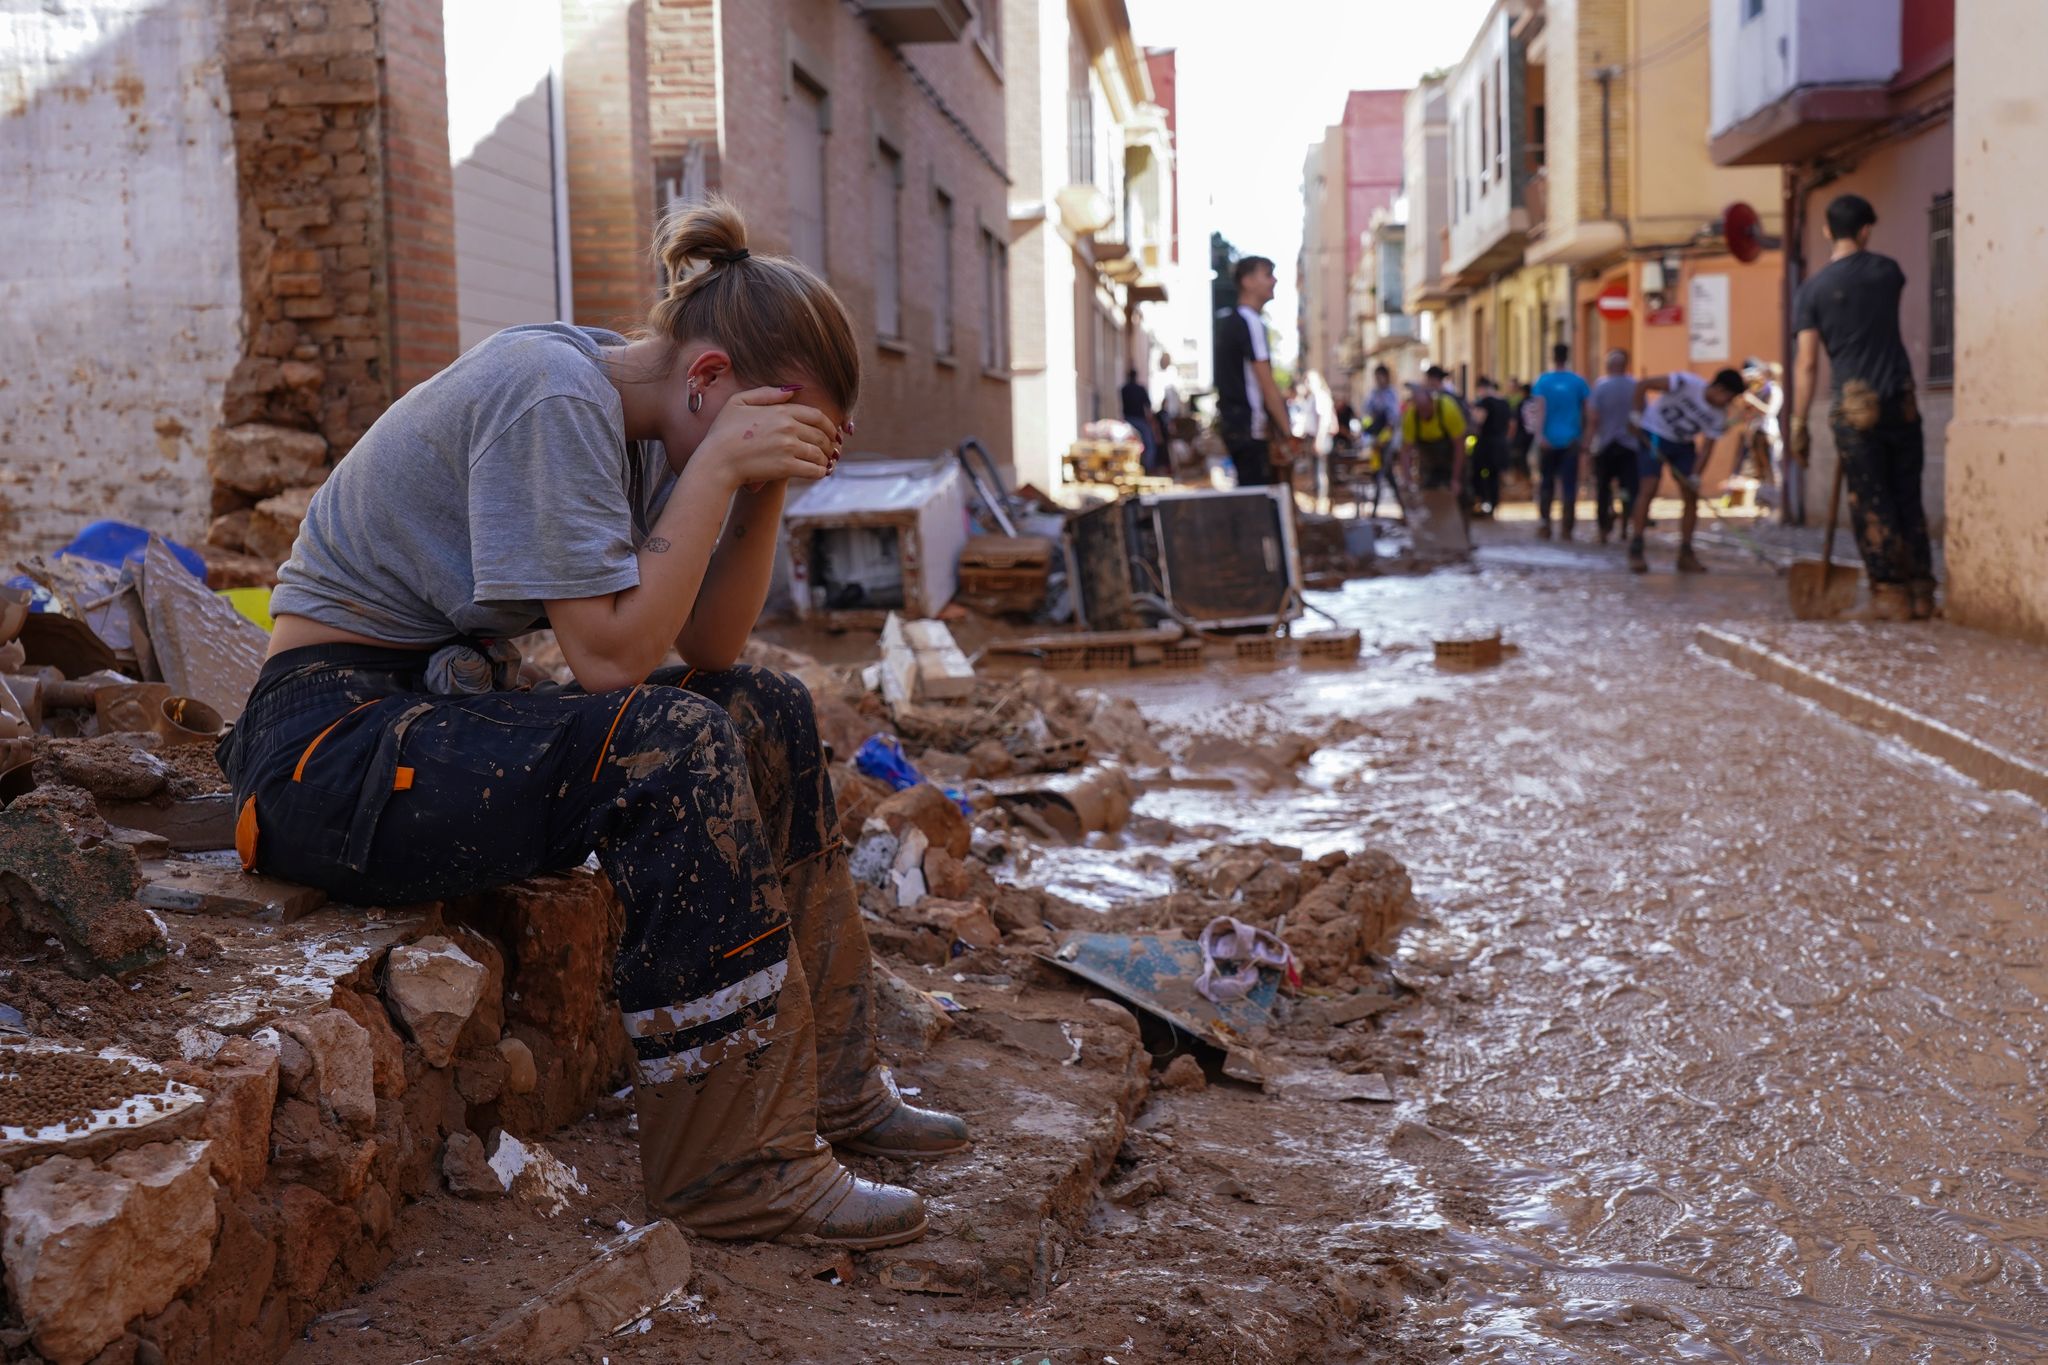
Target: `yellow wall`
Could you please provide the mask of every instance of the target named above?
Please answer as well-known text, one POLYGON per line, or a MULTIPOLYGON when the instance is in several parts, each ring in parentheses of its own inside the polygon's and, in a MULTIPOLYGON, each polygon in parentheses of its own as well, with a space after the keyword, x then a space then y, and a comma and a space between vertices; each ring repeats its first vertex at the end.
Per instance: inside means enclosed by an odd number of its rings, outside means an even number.
POLYGON ((1709 154, 1709 45, 1706 33, 1709 0, 1634 0, 1632 55, 1628 80, 1634 138, 1629 201, 1637 243, 1688 241, 1702 223, 1715 220, 1730 201, 1746 200, 1763 215, 1766 232, 1778 233, 1782 222, 1781 174, 1777 166, 1717 167, 1709 154))

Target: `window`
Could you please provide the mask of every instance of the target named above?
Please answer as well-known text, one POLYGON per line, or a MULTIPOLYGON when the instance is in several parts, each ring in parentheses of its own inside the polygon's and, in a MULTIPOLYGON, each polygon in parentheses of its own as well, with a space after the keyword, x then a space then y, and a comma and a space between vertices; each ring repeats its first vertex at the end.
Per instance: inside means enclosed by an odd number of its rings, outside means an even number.
POLYGON ((992 230, 983 227, 981 234, 983 275, 983 316, 984 326, 982 361, 984 370, 999 372, 1006 370, 1009 362, 1008 329, 1008 288, 1007 244, 992 230))
POLYGON ((1504 58, 1496 58, 1493 71, 1493 104, 1495 125, 1493 135, 1493 179, 1504 182, 1506 178, 1505 147, 1509 130, 1509 121, 1505 98, 1504 58))
POLYGON ((790 253, 817 272, 821 278, 826 278, 826 136, 828 125, 825 91, 798 72, 792 72, 787 100, 786 167, 791 208, 790 253))
POLYGON ((1930 215, 1929 257, 1930 261, 1930 316, 1927 379, 1929 384, 1952 384, 1954 377, 1954 317, 1953 194, 1939 195, 1933 203, 1930 215))
POLYGON ((1491 146, 1492 121, 1490 113, 1491 82, 1482 81, 1479 92, 1478 115, 1478 176, 1483 196, 1489 178, 1492 159, 1491 146))
POLYGON ((1002 53, 1001 36, 1002 23, 1001 10, 1001 0, 978 0, 979 14, 976 25, 976 39, 982 51, 992 64, 1000 69, 1002 53))
POLYGON ((934 301, 934 351, 937 356, 949 357, 954 353, 955 283, 954 248, 953 240, 954 212, 953 199, 943 190, 934 189, 932 215, 937 242, 936 297, 934 301))
POLYGON ((1764 8, 1764 0, 1743 0, 1743 19, 1745 23, 1761 16, 1764 8))
POLYGON ((1089 90, 1083 89, 1070 93, 1070 184, 1091 185, 1097 183, 1097 174, 1093 103, 1089 90))
POLYGON ((883 338, 898 339, 902 336, 901 269, 901 217, 900 192, 903 176, 902 156, 885 142, 877 142, 873 189, 874 199, 873 228, 875 244, 876 333, 883 338))
POLYGON ((1450 209, 1450 219, 1454 225, 1461 218, 1461 162, 1460 126, 1457 119, 1451 118, 1449 125, 1449 172, 1451 180, 1450 209))

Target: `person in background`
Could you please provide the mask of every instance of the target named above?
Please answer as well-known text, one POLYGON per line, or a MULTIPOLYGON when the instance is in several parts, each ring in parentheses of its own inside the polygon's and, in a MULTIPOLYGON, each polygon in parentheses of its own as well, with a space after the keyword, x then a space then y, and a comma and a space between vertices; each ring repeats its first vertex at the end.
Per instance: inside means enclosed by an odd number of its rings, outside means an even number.
POLYGON ((1372 494, 1371 515, 1376 516, 1382 484, 1391 478, 1391 462, 1397 449, 1402 420, 1402 402, 1393 384, 1391 369, 1384 364, 1377 364, 1373 371, 1374 385, 1366 400, 1363 420, 1369 467, 1372 477, 1372 494))
POLYGON ((1742 373, 1748 387, 1742 399, 1749 416, 1744 441, 1746 450, 1756 461, 1759 479, 1772 484, 1781 524, 1795 526, 1805 524, 1804 468, 1787 459, 1780 423, 1784 392, 1778 380, 1779 366, 1753 357, 1745 362, 1742 373))
POLYGON ((1571 354, 1566 344, 1558 343, 1552 347, 1553 368, 1538 377, 1531 386, 1535 410, 1532 423, 1537 432, 1539 539, 1551 539, 1553 493, 1562 493, 1561 538, 1571 540, 1575 525, 1579 462, 1592 427, 1591 389, 1582 377, 1567 368, 1571 354))
POLYGON ((1606 544, 1615 528, 1627 528, 1638 493, 1639 436, 1634 428, 1635 380, 1627 372, 1630 358, 1626 350, 1614 349, 1605 356, 1605 373, 1592 389, 1594 426, 1592 466, 1599 540, 1606 544))
POLYGON ((1403 451, 1408 453, 1412 475, 1419 489, 1456 488, 1459 484, 1466 425, 1461 406, 1445 388, 1447 373, 1441 366, 1430 365, 1404 409, 1401 438, 1403 451))
POLYGON ((1249 255, 1236 262, 1232 273, 1239 293, 1235 307, 1220 314, 1217 335, 1216 380, 1220 431, 1241 487, 1260 486, 1286 481, 1276 473, 1275 465, 1291 464, 1293 440, 1288 423, 1288 406, 1272 373, 1263 308, 1272 299, 1277 283, 1272 260, 1249 255))
POLYGON ((1158 473, 1162 463, 1162 450, 1152 412, 1149 391, 1141 381, 1137 368, 1130 368, 1120 391, 1120 407, 1123 420, 1135 429, 1143 448, 1142 467, 1147 474, 1158 473))
POLYGON ((1927 619, 1937 612, 1936 589, 1922 490, 1924 441, 1910 361, 1899 328, 1899 306, 1906 279, 1896 261, 1867 249, 1877 215, 1866 199, 1852 194, 1836 197, 1825 213, 1833 247, 1831 263, 1801 286, 1794 305, 1794 328, 1798 335, 1794 391, 1797 405, 1791 432, 1792 459, 1804 466, 1810 455, 1809 413, 1817 385, 1820 351, 1827 351, 1833 388, 1829 419, 1848 494, 1850 514, 1871 585, 1870 616, 1878 620, 1927 619))
POLYGON ((1162 353, 1151 381, 1149 396, 1158 429, 1163 468, 1170 474, 1175 466, 1173 446, 1175 422, 1182 416, 1186 405, 1178 386, 1178 377, 1170 354, 1162 353))
POLYGON ((1692 540, 1696 524, 1699 489, 1696 476, 1725 427, 1726 411, 1746 389, 1740 373, 1733 369, 1721 369, 1710 382, 1686 371, 1647 377, 1636 383, 1635 403, 1645 440, 1645 449, 1638 461, 1640 492, 1632 518, 1632 536, 1628 551, 1631 572, 1647 572, 1643 537, 1651 502, 1664 466, 1669 466, 1680 489, 1683 505, 1676 570, 1681 573, 1703 573, 1706 568, 1693 552, 1692 540), (1645 404, 1651 394, 1657 401, 1645 404))
POLYGON ((1519 469, 1523 478, 1534 482, 1530 463, 1530 454, 1535 438, 1533 421, 1534 405, 1528 385, 1518 378, 1510 378, 1507 396, 1514 413, 1514 422, 1510 436, 1510 448, 1515 468, 1519 469))
POLYGON ((1493 379, 1482 376, 1477 383, 1476 415, 1478 429, 1472 446, 1470 469, 1470 494, 1473 512, 1477 515, 1491 517, 1499 503, 1502 470, 1510 457, 1509 433, 1514 421, 1514 412, 1493 379))

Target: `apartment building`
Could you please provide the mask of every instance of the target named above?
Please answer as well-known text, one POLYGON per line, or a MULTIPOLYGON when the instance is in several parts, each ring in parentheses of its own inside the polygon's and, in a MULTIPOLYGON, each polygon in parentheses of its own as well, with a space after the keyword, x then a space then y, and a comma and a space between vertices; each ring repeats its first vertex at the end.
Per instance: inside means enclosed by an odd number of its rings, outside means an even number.
MULTIPOLYGON (((1016 78, 997 4, 955 0, 850 6, 831 0, 645 0, 644 79, 622 87, 645 102, 647 155, 631 185, 615 182, 586 217, 593 254, 633 235, 617 219, 640 184, 650 185, 653 214, 715 190, 745 210, 757 249, 793 254, 819 272, 844 300, 868 349, 857 447, 896 456, 930 455, 973 435, 1007 463, 1011 437, 1009 180, 1005 141, 1005 89, 1016 78)), ((637 312, 633 297, 585 300, 594 309, 637 312)))
POLYGON ((1341 118, 1308 151, 1303 170, 1304 224, 1302 253, 1298 263, 1300 370, 1319 372, 1338 399, 1361 397, 1351 390, 1353 356, 1346 353, 1346 341, 1352 334, 1351 284, 1364 250, 1364 237, 1374 213, 1388 208, 1402 190, 1406 90, 1400 90, 1350 91, 1341 118))
MULTIPOLYGON (((1711 155, 1720 166, 1753 168, 1781 182, 1786 251, 1780 348, 1790 356, 1789 301, 1799 285, 1829 260, 1823 213, 1832 197, 1850 191, 1869 199, 1880 216, 1873 247, 1898 259, 1909 281, 1900 316, 1925 420, 1927 459, 1925 493, 1930 523, 1942 535, 1946 514, 1946 429, 1955 409, 1955 304, 1956 20, 1956 0, 1711 0, 1711 155)), ((1814 428, 1815 472, 1822 488, 1832 476, 1833 445, 1824 423, 1814 428)))
POLYGON ((1173 158, 1164 109, 1153 101, 1149 68, 1133 41, 1124 0, 1005 0, 1001 8, 1008 78, 1009 292, 1014 318, 1014 444, 1017 478, 1050 492, 1060 484, 1064 454, 1088 421, 1119 416, 1119 390, 1128 367, 1147 372, 1161 345, 1146 329, 1143 307, 1166 301, 1175 197, 1173 158))

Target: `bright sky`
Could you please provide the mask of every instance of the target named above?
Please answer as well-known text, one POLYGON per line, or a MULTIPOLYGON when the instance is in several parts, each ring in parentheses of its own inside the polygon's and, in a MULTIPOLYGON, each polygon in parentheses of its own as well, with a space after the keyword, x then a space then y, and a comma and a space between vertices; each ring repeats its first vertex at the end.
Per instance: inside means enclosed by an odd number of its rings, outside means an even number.
MULTIPOLYGON (((1301 169, 1309 147, 1341 116, 1346 94, 1353 89, 1407 88, 1428 70, 1452 66, 1464 56, 1492 0, 1127 0, 1135 38, 1141 46, 1177 48, 1180 171, 1189 212, 1226 236, 1242 252, 1268 256, 1279 264, 1280 289, 1265 315, 1280 335, 1275 355, 1291 360, 1297 348, 1295 266, 1302 235, 1301 169)), ((1207 248, 1184 241, 1182 250, 1207 248)))

